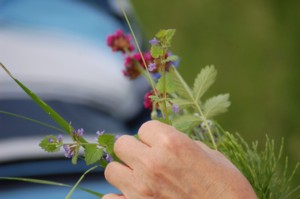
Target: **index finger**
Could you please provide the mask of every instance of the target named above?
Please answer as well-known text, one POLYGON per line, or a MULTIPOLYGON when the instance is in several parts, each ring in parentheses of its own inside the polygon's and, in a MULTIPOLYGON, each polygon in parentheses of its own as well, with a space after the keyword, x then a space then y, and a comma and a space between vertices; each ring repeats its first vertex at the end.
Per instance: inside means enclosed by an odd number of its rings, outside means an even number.
MULTIPOLYGON (((173 127, 171 126, 158 121, 153 120, 151 121, 145 122, 140 128, 138 132, 138 136, 139 136, 141 142, 142 142, 150 147, 155 145, 159 143, 164 141, 170 134, 173 134, 177 132, 178 131, 173 127)), ((178 132, 180 135, 181 133, 178 132)))

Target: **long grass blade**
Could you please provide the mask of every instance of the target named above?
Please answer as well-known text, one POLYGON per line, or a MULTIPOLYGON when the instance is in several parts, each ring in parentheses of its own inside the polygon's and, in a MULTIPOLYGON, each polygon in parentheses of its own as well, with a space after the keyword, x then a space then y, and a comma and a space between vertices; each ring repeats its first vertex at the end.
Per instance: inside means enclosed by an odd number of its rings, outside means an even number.
MULTIPOLYGON (((0 180, 5 180, 18 181, 34 183, 46 185, 58 186, 67 187, 72 187, 72 186, 67 184, 51 181, 37 179, 27 178, 9 177, 0 177, 0 180)), ((103 194, 96 192, 86 188, 78 187, 78 189, 79 189, 86 192, 101 198, 102 196, 103 198, 103 194)))
POLYGON ((46 123, 42 122, 32 118, 27 117, 22 115, 9 112, 1 110, 0 109, 0 114, 2 114, 18 118, 22 119, 38 124, 46 127, 51 128, 57 131, 64 132, 65 132, 65 131, 52 125, 50 125, 46 123))
POLYGON ((89 169, 83 174, 72 188, 68 194, 65 198, 66 199, 70 199, 72 195, 78 186, 81 181, 82 181, 86 174, 93 170, 97 168, 99 166, 95 166, 89 169))
POLYGON ((38 105, 54 120, 55 120, 70 136, 73 130, 69 123, 65 120, 55 111, 41 99, 34 93, 28 88, 15 78, 9 71, 1 62, 0 65, 11 78, 26 92, 28 96, 30 96, 33 101, 38 105))

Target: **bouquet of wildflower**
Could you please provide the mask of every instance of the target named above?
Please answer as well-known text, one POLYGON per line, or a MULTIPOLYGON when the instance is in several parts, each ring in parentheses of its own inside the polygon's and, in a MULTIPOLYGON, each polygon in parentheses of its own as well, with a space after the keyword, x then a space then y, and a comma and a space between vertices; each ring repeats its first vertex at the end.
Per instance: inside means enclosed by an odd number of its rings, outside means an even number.
MULTIPOLYGON (((144 97, 144 107, 151 110, 151 118, 173 126, 180 131, 186 134, 192 139, 202 141, 212 148, 221 152, 242 172, 251 184, 259 198, 266 199, 291 198, 300 187, 290 188, 291 180, 297 168, 298 164, 291 174, 287 175, 287 161, 281 173, 278 167, 279 161, 282 155, 283 142, 277 152, 273 140, 267 139, 264 150, 259 151, 257 142, 249 144, 245 142, 241 136, 224 131, 213 118, 220 114, 226 112, 230 105, 229 94, 220 94, 206 99, 202 98, 206 92, 215 81, 217 72, 214 66, 205 66, 197 76, 192 87, 188 85, 177 70, 179 57, 171 53, 170 49, 175 30, 171 29, 161 30, 149 41, 150 47, 149 51, 142 53, 128 20, 132 36, 120 30, 107 37, 107 44, 114 52, 123 54, 125 66, 122 73, 130 80, 134 80, 142 76, 149 82, 151 89, 144 97)), ((104 167, 111 161, 119 161, 113 150, 117 136, 98 131, 96 141, 88 142, 84 137, 84 129, 74 129, 70 123, 64 119, 41 99, 28 88, 19 81, 0 62, 1 66, 7 73, 44 111, 50 115, 71 138, 72 142, 65 142, 62 135, 48 135, 40 143, 40 147, 47 152, 56 152, 64 149, 66 157, 71 159, 72 164, 76 164, 80 156, 87 165, 93 165, 82 176, 72 188, 66 198, 70 198, 76 188, 81 189, 98 197, 103 197, 100 193, 83 188, 77 187, 86 174, 99 166, 104 167), (83 149, 83 154, 78 152, 83 149)), ((3 178, 1 179, 21 180, 31 182, 64 186, 70 186, 64 184, 34 179, 3 178)), ((123 10, 126 19, 126 14, 123 10)))

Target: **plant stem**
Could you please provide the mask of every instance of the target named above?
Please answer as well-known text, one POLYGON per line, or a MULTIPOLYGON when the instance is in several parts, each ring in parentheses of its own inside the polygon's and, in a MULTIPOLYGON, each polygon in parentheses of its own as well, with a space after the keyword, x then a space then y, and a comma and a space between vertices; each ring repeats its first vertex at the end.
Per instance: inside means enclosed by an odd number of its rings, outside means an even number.
POLYGON ((125 18, 131 33, 133 37, 137 48, 141 56, 143 63, 145 66, 145 68, 147 72, 147 76, 150 82, 151 86, 154 91, 154 92, 157 96, 157 92, 155 90, 155 84, 151 77, 149 70, 148 72, 148 67, 146 63, 145 59, 140 48, 140 46, 136 38, 136 36, 133 30, 130 22, 126 13, 124 9, 124 7, 121 2, 121 0, 118 0, 118 3, 120 7, 125 18))

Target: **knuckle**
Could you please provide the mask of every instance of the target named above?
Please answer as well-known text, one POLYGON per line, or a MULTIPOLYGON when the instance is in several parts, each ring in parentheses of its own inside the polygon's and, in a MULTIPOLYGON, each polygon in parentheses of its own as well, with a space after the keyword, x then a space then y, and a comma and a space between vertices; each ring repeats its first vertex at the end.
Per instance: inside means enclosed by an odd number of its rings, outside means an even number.
POLYGON ((120 154, 118 153, 123 150, 123 149, 126 145, 126 143, 130 136, 128 135, 123 135, 119 137, 116 141, 114 145, 114 150, 116 154, 120 154))
POLYGON ((104 175, 106 179, 110 182, 112 178, 112 174, 113 175, 115 168, 114 170, 115 166, 115 162, 110 162, 112 163, 109 163, 106 167, 104 171, 104 175))
POLYGON ((145 184, 146 183, 142 183, 138 185, 137 189, 140 195, 146 198, 150 197, 151 198, 154 196, 153 192, 150 187, 145 184))
POLYGON ((156 160, 153 160, 149 158, 145 160, 144 161, 144 165, 145 169, 150 177, 155 178, 161 176, 164 171, 164 168, 163 161, 159 160, 160 159, 156 160))
POLYGON ((148 131, 149 128, 152 128, 158 124, 158 121, 153 120, 149 120, 151 121, 148 121, 142 124, 140 128, 139 129, 138 133, 141 134, 142 134, 148 131))
POLYGON ((182 143, 182 141, 178 135, 179 134, 169 133, 167 134, 163 134, 165 135, 161 137, 161 141, 162 145, 163 146, 169 149, 173 150, 178 148, 181 147, 182 143))

